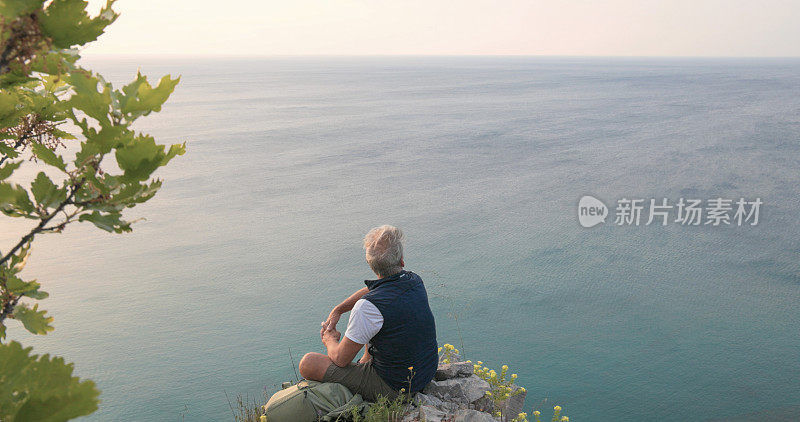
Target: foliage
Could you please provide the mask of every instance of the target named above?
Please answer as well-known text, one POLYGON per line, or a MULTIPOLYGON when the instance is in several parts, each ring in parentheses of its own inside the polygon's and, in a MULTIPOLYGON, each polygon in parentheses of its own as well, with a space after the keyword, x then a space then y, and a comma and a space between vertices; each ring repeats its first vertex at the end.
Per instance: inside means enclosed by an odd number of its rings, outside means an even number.
MULTIPOLYGON (((154 86, 141 73, 129 84, 117 90, 100 75, 78 65, 80 47, 97 39, 118 16, 112 9, 113 0, 109 0, 97 16, 89 16, 85 0, 0 0, 0 211, 5 217, 32 220, 31 228, 18 242, 0 251, 0 343, 6 338, 6 320, 15 320, 33 334, 45 334, 52 330, 52 318, 34 302, 48 297, 36 280, 26 280, 21 274, 31 254, 31 245, 36 235, 62 232, 72 222, 88 222, 105 231, 119 233, 131 231, 132 222, 124 218, 123 211, 152 198, 161 186, 161 180, 151 178, 154 171, 185 151, 184 145, 160 145, 149 135, 133 130, 132 125, 138 118, 160 110, 180 79, 166 75, 154 86), (36 165, 36 177, 25 183, 16 177, 18 169, 36 165), (80 137, 61 128, 68 123, 80 137), (65 155, 69 143, 75 155, 65 155)), ((0 419, 9 422, 15 420, 67 420, 96 410, 98 392, 93 383, 70 378, 72 367, 59 358, 37 357, 14 342, 0 345, 0 353, 17 359, 20 379, 11 380, 7 367, 0 375, 4 383, 0 399, 0 419), (48 417, 30 416, 42 411, 46 405, 48 417)))
MULTIPOLYGON (((561 406, 554 406, 554 412, 550 422, 569 422, 569 417, 560 415, 562 410, 561 406)), ((534 422, 541 422, 540 415, 541 417, 541 412, 537 410, 533 412, 534 418, 534 422)), ((527 421, 527 414, 521 413, 518 418, 519 422, 527 421)))
POLYGON ((20 343, 12 341, 0 348, 0 392, 14 392, 10 394, 0 394, 0 421, 61 421, 88 414, 97 409, 97 397, 99 393, 92 381, 82 381, 72 376, 73 364, 65 364, 63 358, 55 357, 30 355, 31 347, 23 348, 20 343))
MULTIPOLYGON (((506 402, 509 398, 527 391, 523 387, 515 388, 514 383, 517 377, 517 373, 506 376, 509 368, 507 365, 502 365, 499 375, 495 370, 482 366, 483 362, 479 361, 473 365, 475 375, 486 381, 490 386, 490 390, 486 392, 486 396, 493 401, 495 409, 500 409, 502 404, 506 402)), ((495 416, 501 416, 499 410, 495 416)))
MULTIPOLYGON (((228 403, 232 413, 235 422, 261 422, 261 417, 264 413, 263 404, 260 404, 258 397, 247 395, 237 394, 235 404, 233 402, 232 403, 226 392, 226 397, 228 397, 228 403)), ((267 402, 269 398, 265 389, 263 401, 267 402)))
POLYGON ((440 356, 441 362, 446 364, 456 362, 460 357, 460 351, 450 344, 447 343, 437 349, 440 356))
POLYGON ((375 403, 371 405, 363 415, 359 412, 357 408, 353 408, 349 416, 353 422, 398 422, 403 419, 405 412, 405 407, 409 402, 408 395, 402 393, 392 400, 384 396, 379 396, 375 403))

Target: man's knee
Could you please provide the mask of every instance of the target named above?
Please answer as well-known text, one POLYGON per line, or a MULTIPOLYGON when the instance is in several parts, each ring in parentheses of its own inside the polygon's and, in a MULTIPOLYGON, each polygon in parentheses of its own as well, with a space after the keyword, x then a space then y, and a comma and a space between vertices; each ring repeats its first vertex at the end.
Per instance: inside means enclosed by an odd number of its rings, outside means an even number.
POLYGON ((318 353, 306 353, 299 363, 299 370, 302 377, 309 380, 321 381, 330 363, 330 359, 326 356, 318 353))

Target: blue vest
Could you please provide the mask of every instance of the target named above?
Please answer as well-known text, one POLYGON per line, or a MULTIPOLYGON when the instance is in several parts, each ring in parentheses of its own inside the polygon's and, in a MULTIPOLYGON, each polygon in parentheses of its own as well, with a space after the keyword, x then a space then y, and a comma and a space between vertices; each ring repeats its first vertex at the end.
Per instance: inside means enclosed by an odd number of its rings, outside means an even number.
POLYGON ((408 391, 410 378, 410 393, 422 390, 434 377, 438 364, 438 357, 435 322, 429 305, 426 291, 422 279, 415 273, 404 270, 391 276, 376 280, 364 280, 370 292, 362 297, 373 304, 383 316, 383 326, 370 341, 369 352, 372 356, 372 364, 379 376, 390 386, 396 390, 404 388, 408 391), (408 368, 413 366, 413 377, 408 368))

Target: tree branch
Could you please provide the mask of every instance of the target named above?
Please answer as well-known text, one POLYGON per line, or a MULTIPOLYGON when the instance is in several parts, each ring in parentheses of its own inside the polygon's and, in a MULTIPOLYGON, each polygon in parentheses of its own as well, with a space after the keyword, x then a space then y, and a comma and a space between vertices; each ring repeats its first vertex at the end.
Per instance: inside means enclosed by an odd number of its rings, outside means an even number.
MULTIPOLYGON (((57 227, 61 227, 70 221, 68 219, 60 225, 52 227, 46 227, 47 223, 63 210, 65 206, 69 204, 74 196, 87 179, 83 178, 75 184, 67 198, 59 204, 59 206, 51 213, 41 220, 39 224, 35 227, 16 244, 0 261, 0 265, 4 264, 22 247, 27 243, 32 241, 35 235, 41 232, 50 231, 57 227)), ((3 324, 6 318, 11 315, 20 299, 23 295, 16 296, 6 291, 5 280, 0 280, 2 282, 3 292, 5 296, 0 314, 0 324, 3 324)))
MULTIPOLYGON (((20 137, 14 144, 12 147, 15 150, 26 140, 28 136, 23 136, 25 137, 20 137)), ((2 165, 6 160, 10 156, 6 155, 2 155, 4 156, 0 158, 0 165, 2 165)))
POLYGON ((42 231, 50 221, 53 218, 68 204, 83 184, 85 182, 85 178, 83 178, 74 185, 70 193, 66 199, 60 203, 58 207, 51 213, 40 221, 41 222, 27 234, 0 260, 0 265, 6 263, 10 258, 13 255, 22 247, 27 243, 33 240, 34 236, 42 231))
POLYGON ((13 313, 15 307, 23 295, 13 297, 11 295, 12 299, 7 301, 3 306, 0 312, 0 324, 4 323, 5 319, 13 313))

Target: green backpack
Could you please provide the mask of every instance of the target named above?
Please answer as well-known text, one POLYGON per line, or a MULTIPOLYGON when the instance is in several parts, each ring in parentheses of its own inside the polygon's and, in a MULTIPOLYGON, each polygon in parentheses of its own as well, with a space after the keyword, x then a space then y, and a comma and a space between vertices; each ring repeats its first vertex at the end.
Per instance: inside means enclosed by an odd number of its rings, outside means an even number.
POLYGON ((355 407, 360 414, 368 405, 359 394, 354 395, 343 385, 336 383, 322 383, 314 381, 303 380, 296 384, 288 386, 286 382, 283 389, 272 396, 264 407, 264 413, 268 422, 308 422, 346 420, 355 407))

